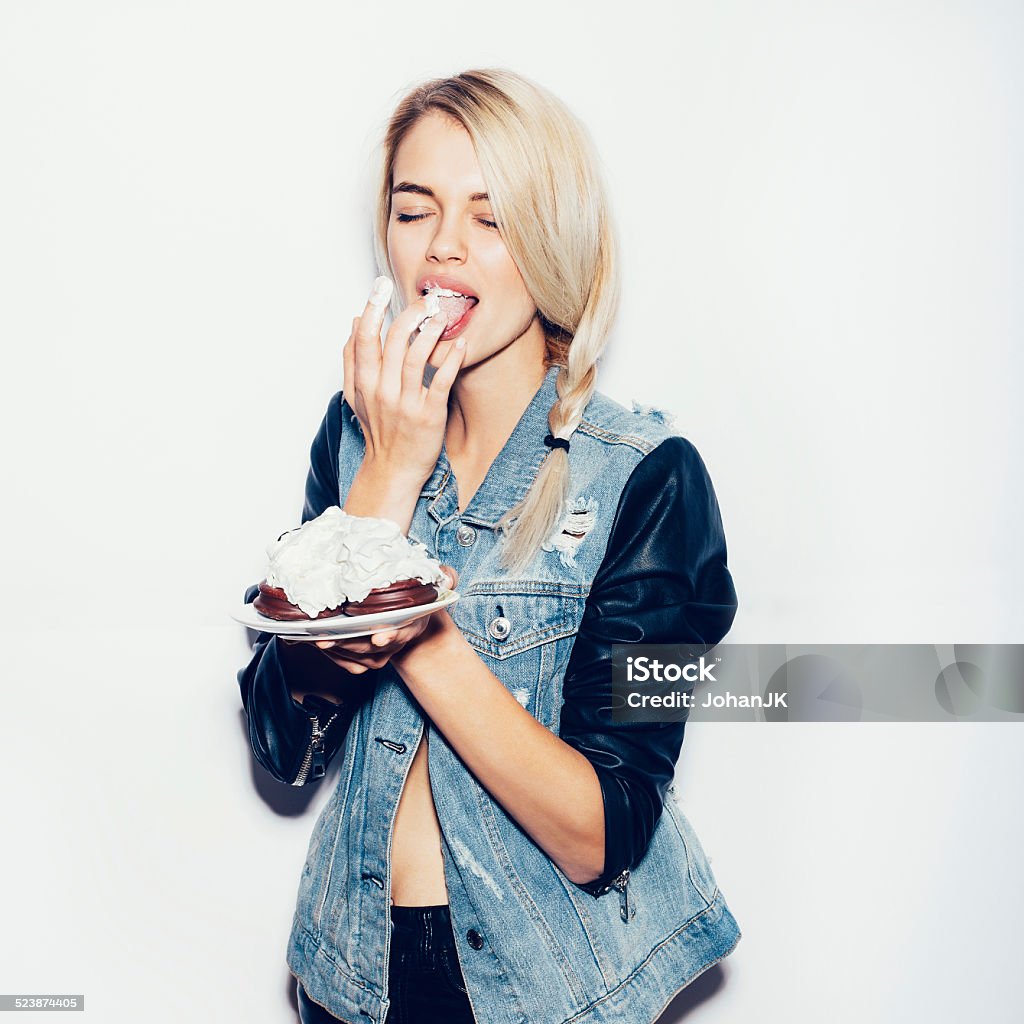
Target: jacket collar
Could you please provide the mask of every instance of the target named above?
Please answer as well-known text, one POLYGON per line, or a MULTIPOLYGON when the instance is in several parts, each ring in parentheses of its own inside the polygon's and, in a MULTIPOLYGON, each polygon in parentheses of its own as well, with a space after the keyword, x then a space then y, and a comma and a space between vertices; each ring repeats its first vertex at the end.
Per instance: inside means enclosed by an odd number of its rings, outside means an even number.
MULTIPOLYGON (((543 442, 544 436, 550 432, 549 413, 557 398, 556 379, 561 367, 555 365, 548 368, 541 385, 531 400, 506 443, 492 464, 461 518, 463 522, 494 528, 502 516, 526 495, 550 449, 543 442)), ((458 514, 457 499, 446 448, 444 443, 439 458, 432 474, 421 490, 421 497, 431 499, 428 509, 435 520, 443 523, 458 514)))

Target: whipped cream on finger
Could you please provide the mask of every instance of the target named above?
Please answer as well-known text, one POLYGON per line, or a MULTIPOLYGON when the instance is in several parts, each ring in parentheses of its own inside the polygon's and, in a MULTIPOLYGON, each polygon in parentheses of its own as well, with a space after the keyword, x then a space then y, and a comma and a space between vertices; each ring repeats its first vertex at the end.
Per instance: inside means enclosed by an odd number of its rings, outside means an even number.
POLYGON ((423 330, 430 319, 441 311, 441 306, 439 297, 436 293, 438 289, 432 289, 426 293, 427 305, 427 312, 423 315, 414 328, 414 332, 423 330))
POLYGON ((371 293, 368 300, 371 305, 380 308, 386 307, 390 301, 394 287, 392 280, 385 276, 380 276, 375 279, 371 293))

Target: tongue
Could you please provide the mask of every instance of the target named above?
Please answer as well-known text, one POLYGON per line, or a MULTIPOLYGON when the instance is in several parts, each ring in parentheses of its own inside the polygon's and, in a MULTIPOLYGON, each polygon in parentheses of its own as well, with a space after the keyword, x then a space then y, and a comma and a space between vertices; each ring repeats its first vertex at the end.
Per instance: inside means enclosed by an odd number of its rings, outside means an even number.
POLYGON ((457 296, 439 296, 440 312, 446 319, 446 329, 452 326, 462 318, 473 303, 473 299, 457 296))

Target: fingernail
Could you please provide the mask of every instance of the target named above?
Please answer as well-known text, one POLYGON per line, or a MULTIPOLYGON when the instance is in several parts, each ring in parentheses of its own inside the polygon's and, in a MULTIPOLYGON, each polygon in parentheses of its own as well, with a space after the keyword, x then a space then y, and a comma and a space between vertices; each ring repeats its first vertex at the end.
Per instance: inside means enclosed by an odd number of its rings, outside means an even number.
POLYGON ((370 304, 376 307, 383 307, 387 305, 390 300, 393 290, 393 282, 387 276, 381 276, 375 279, 369 299, 370 304))

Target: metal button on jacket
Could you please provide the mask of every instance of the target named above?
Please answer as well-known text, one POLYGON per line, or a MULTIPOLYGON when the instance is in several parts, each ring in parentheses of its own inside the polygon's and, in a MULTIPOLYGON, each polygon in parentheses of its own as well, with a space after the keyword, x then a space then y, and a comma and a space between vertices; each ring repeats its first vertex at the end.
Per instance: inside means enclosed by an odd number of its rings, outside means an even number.
POLYGON ((477 536, 477 532, 473 527, 466 525, 460 525, 456 532, 456 540, 462 546, 468 547, 473 545, 477 536))
POLYGON ((483 936, 475 929, 470 929, 467 933, 467 939, 472 948, 475 950, 481 949, 484 943, 483 936))
POLYGON ((496 639, 503 640, 509 636, 511 629, 511 624, 509 620, 502 616, 498 616, 491 621, 488 627, 489 634, 496 639))

